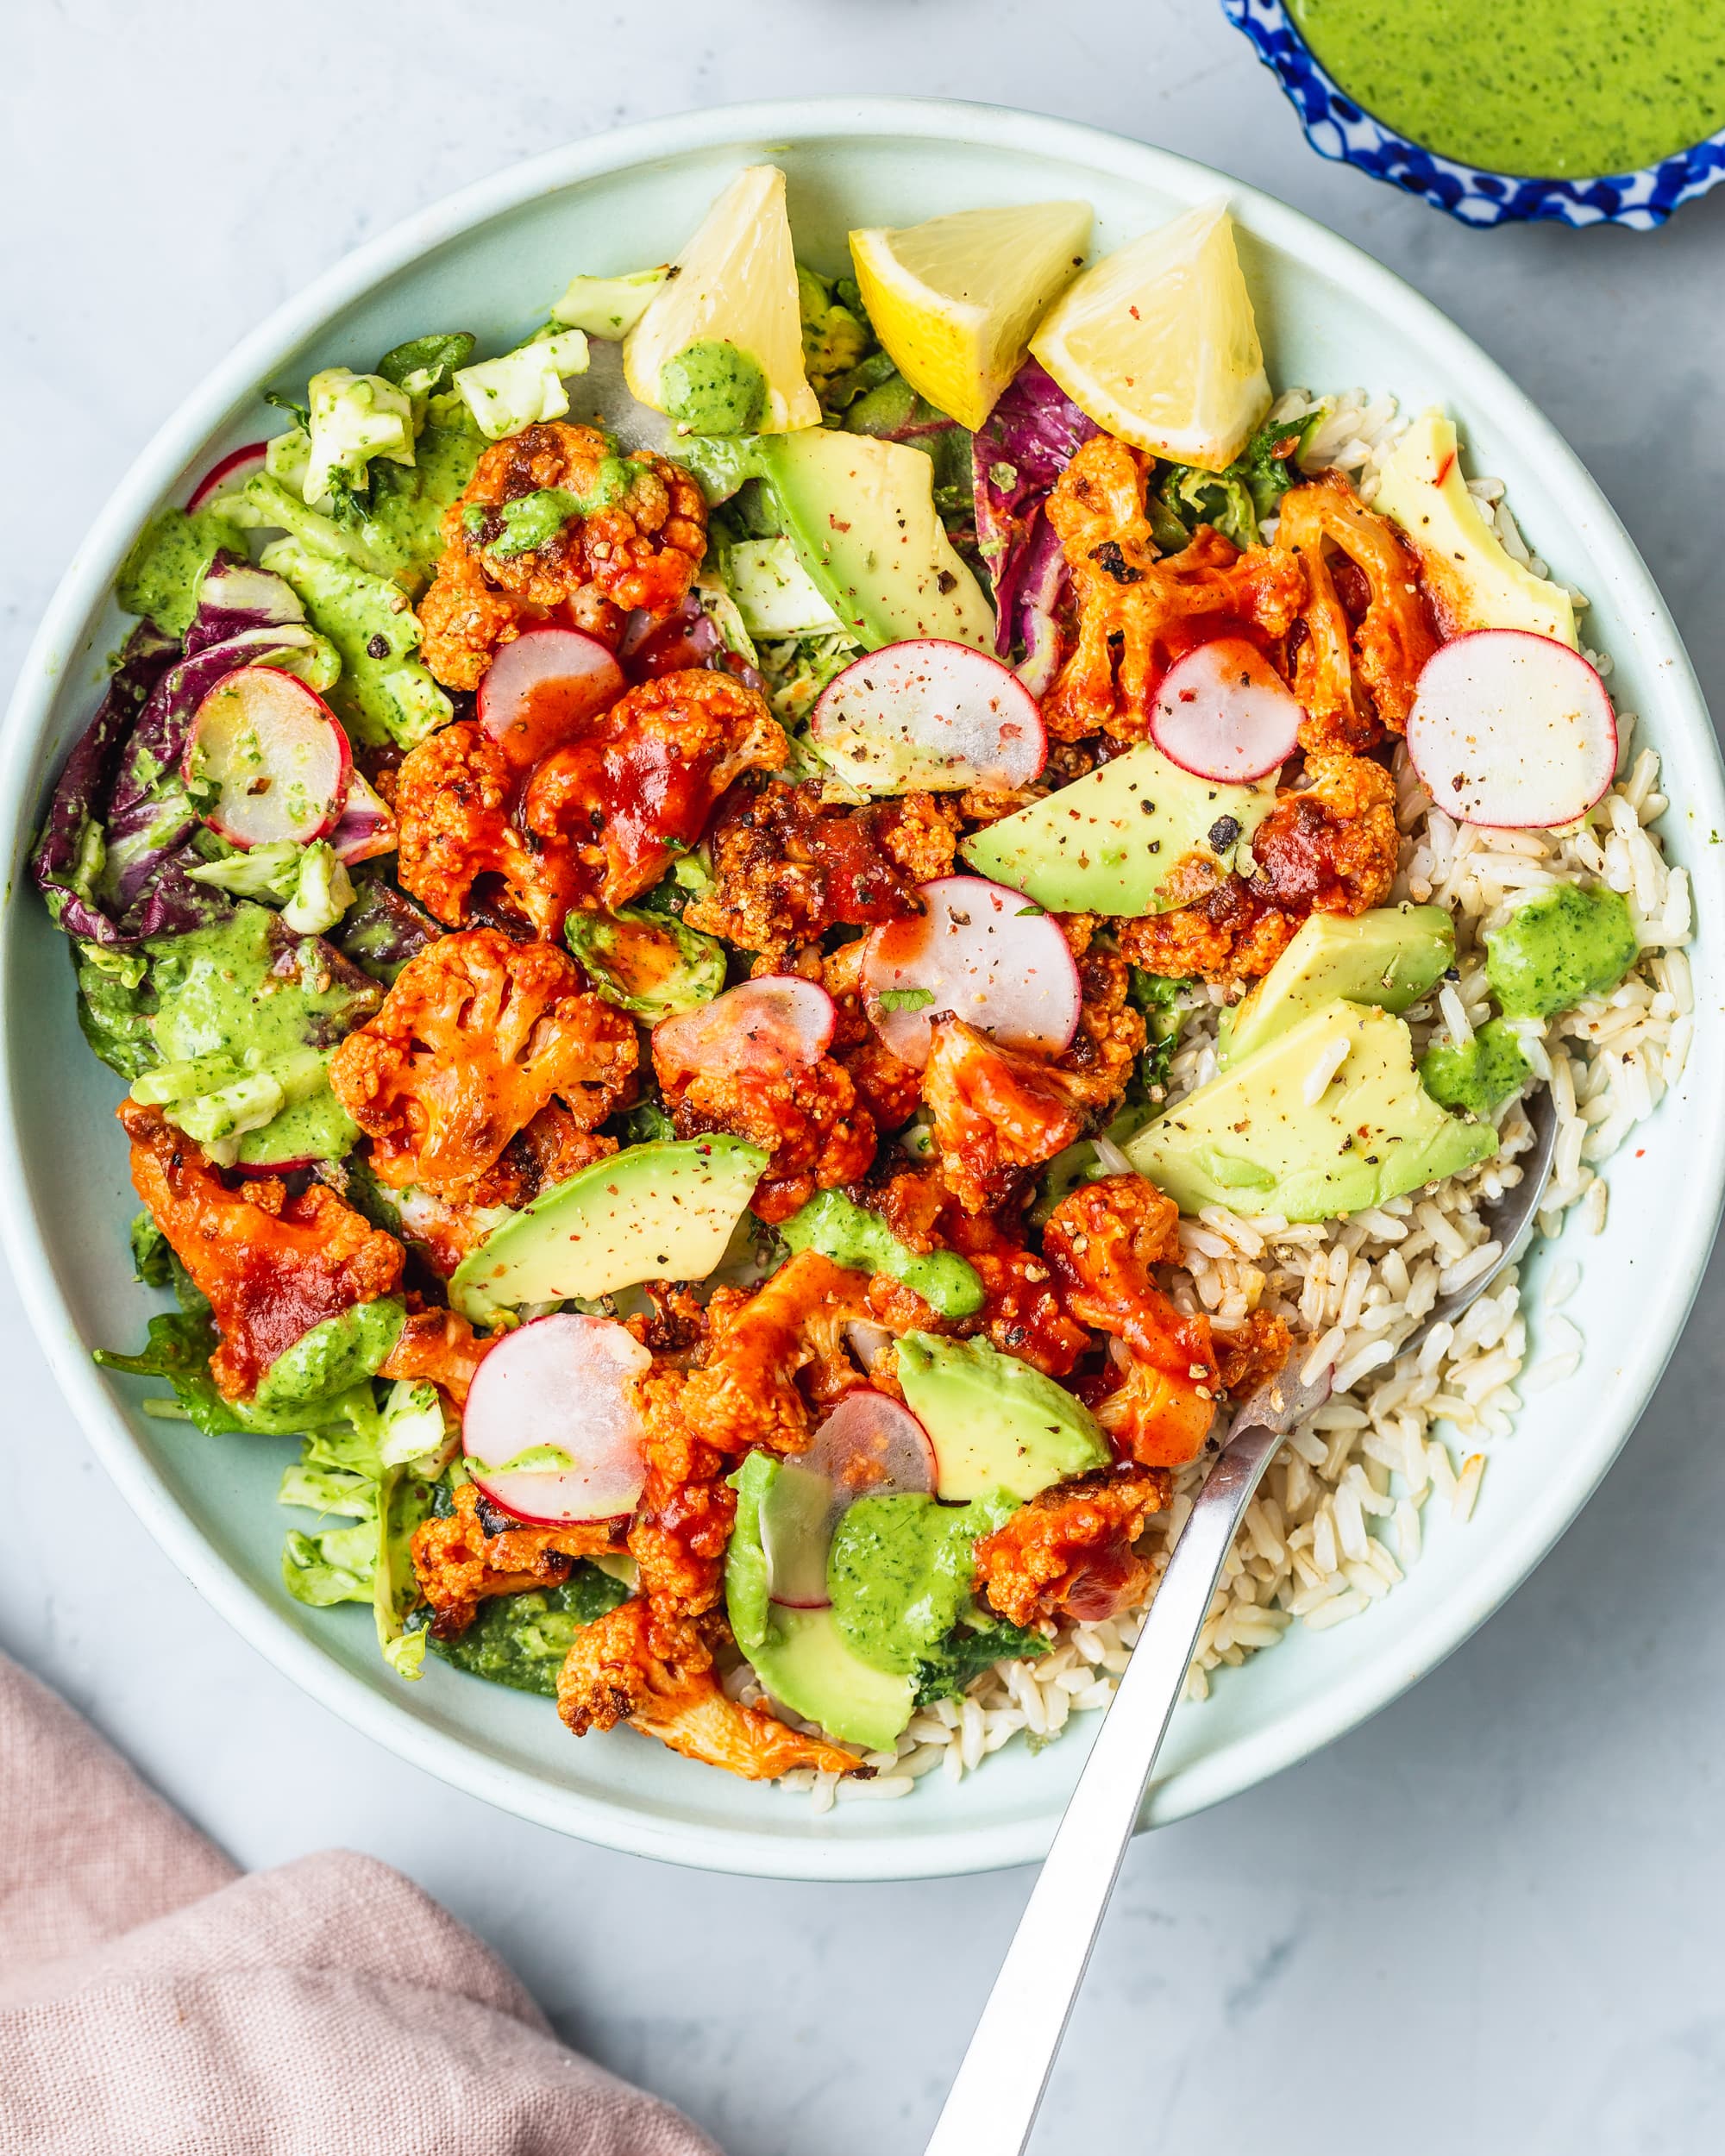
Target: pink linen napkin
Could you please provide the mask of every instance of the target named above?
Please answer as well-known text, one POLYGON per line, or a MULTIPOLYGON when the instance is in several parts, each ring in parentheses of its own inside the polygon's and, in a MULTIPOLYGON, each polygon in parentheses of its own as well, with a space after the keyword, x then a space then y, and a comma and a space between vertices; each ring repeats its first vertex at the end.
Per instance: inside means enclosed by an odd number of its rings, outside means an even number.
POLYGON ((0 2153, 17 2156, 719 2156, 713 2144, 676 2112, 563 2047, 518 1980, 480 1942, 410 1882, 378 1861, 348 1852, 323 1852, 259 1875, 242 1875, 47 1689, 0 1656, 0 2153))

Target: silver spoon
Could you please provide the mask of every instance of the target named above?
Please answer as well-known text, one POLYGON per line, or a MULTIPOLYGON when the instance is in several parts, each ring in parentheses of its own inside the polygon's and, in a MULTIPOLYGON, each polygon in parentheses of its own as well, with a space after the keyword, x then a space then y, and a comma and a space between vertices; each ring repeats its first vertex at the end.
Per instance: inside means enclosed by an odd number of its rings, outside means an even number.
MULTIPOLYGON (((1071 1798, 927 2148, 925 2156, 1022 2156, 1031 2132, 1227 1552, 1265 1470, 1289 1432, 1329 1395, 1332 1371, 1327 1366, 1308 1384, 1299 1378, 1309 1342, 1239 1410, 1170 1558, 1136 1645, 1071 1798)), ((1521 1157, 1522 1179, 1493 1209, 1500 1254, 1487 1271, 1438 1303, 1397 1353, 1404 1356, 1440 1323, 1452 1322, 1515 1260, 1530 1235, 1554 1151, 1558 1118, 1546 1087, 1525 1102, 1535 1143, 1521 1157)))

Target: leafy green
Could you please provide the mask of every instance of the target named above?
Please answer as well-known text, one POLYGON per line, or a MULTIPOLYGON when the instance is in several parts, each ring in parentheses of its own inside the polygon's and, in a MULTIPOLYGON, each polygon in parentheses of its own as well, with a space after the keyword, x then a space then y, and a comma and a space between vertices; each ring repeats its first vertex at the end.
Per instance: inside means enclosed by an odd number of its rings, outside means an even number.
POLYGON ((114 951, 91 942, 74 942, 78 1021, 87 1042, 99 1058, 130 1083, 160 1060, 149 1022, 155 1000, 148 983, 147 962, 141 951, 114 951))
POLYGON ((1048 1651, 1051 1643, 1042 1633, 1014 1626, 1003 1620, 993 1620, 975 1626, 958 1625, 950 1630, 932 1651, 919 1659, 915 1672, 917 1706, 921 1708, 938 1698, 962 1695, 978 1677, 1002 1658, 1029 1658, 1048 1651))
POLYGON ((386 1464, 381 1453, 388 1426, 369 1382, 346 1395, 352 1407, 345 1426, 330 1425, 305 1437, 300 1462, 284 1472, 279 1501, 351 1523, 309 1532, 292 1530, 285 1539, 282 1563, 284 1585, 294 1598, 316 1608, 351 1601, 372 1604, 380 1651, 396 1674, 412 1680, 421 1673, 425 1644, 423 1631, 409 1631, 406 1621, 420 1598, 410 1557, 412 1533, 436 1508, 440 1482, 422 1469, 438 1461, 386 1464))
POLYGON ((384 379, 415 396, 425 396, 448 387, 453 372, 467 362, 475 347, 475 338, 467 332, 428 334, 400 343, 380 360, 376 372, 384 379))
MULTIPOLYGON (((369 1385, 356 1386, 274 1410, 227 1400, 217 1388, 208 1365, 218 1339, 206 1305, 188 1281, 185 1287, 202 1307, 158 1314, 148 1319, 145 1348, 134 1356, 104 1349, 95 1350, 93 1358, 99 1367, 125 1374, 162 1380, 171 1387, 178 1407, 166 1408, 170 1416, 191 1421, 205 1436, 246 1432, 291 1436, 315 1427, 341 1428, 371 1413, 369 1385)), ((161 1413, 166 1403, 147 1400, 146 1412, 161 1413)), ((176 1284, 183 1277, 175 1265, 176 1284)))
POLYGON ((824 634, 760 644, 761 666, 768 680, 770 700, 776 717, 789 728, 807 718, 825 685, 847 667, 862 647, 848 634, 824 634))
POLYGON ((1157 975, 1135 967, 1130 968, 1127 1002, 1145 1015, 1147 1044, 1134 1072, 1134 1087, 1149 1100, 1159 1103, 1164 1095, 1168 1074, 1184 1019, 1177 1001, 1184 983, 1179 980, 1157 975))
POLYGON ((589 1563, 581 1560, 561 1585, 490 1599, 465 1633, 452 1640, 431 1639, 431 1651, 456 1668, 499 1684, 549 1697, 555 1696, 557 1673, 578 1631, 629 1599, 628 1585, 589 1563))
POLYGON ((620 1135, 621 1144, 624 1146, 673 1139, 676 1133, 671 1119, 657 1100, 647 1100, 613 1119, 620 1135))
POLYGON ((1302 420, 1268 424, 1253 436, 1233 463, 1217 473, 1170 462, 1160 470, 1149 502, 1153 536, 1164 552, 1181 549, 1201 523, 1208 523, 1242 548, 1258 543, 1260 522, 1275 516, 1283 495, 1298 480, 1297 456, 1323 413, 1318 410, 1302 420))
POLYGON ((157 1288, 169 1287, 173 1277, 173 1257, 168 1244, 149 1213, 142 1210, 134 1219, 128 1235, 135 1264, 135 1277, 140 1284, 157 1288))

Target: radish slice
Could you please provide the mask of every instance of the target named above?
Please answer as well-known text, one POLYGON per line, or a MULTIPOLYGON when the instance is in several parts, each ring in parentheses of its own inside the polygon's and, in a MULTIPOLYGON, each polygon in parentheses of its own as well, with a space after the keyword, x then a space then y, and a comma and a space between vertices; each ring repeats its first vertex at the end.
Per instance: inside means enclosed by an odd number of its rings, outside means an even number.
POLYGON ((1170 667, 1161 683, 1150 714, 1150 730, 1156 745, 1176 764, 1199 777, 1229 783, 1247 783, 1277 769, 1294 753, 1303 711, 1296 699, 1260 651, 1241 638, 1219 638, 1195 647, 1170 667))
POLYGON ((768 1073, 806 1067, 817 1061, 831 1044, 837 1014, 832 999, 817 984, 795 975, 767 975, 739 984, 702 1007, 661 1020, 652 1030, 653 1056, 662 1082, 674 1083, 688 1074, 718 1064, 768 1073))
POLYGON ((398 850, 398 826, 393 812, 357 768, 350 774, 348 794, 340 819, 329 837, 334 850, 347 867, 398 850))
POLYGON ((938 1473, 932 1448, 920 1421, 899 1402, 869 1388, 849 1392, 817 1430, 808 1451, 782 1463, 761 1509, 760 1524, 771 1600, 783 1607, 810 1608, 828 1607, 827 1559, 833 1535, 844 1512, 861 1497, 903 1494, 933 1495, 938 1473))
POLYGON ((480 1362, 463 1411, 462 1443, 469 1475, 488 1500, 525 1521, 544 1525, 612 1518, 632 1513, 645 1482, 643 1432, 630 1382, 650 1366, 651 1354, 621 1325, 610 1319, 561 1313, 536 1320, 505 1336, 480 1362), (507 1463, 543 1448, 555 1448, 573 1463, 511 1470, 507 1463))
POLYGON ((584 724, 621 697, 626 685, 623 671, 612 650, 596 637, 575 629, 545 628, 530 630, 502 647, 480 682, 476 703, 480 722, 518 768, 529 769, 578 733, 584 724))
POLYGON ((1045 761, 1048 743, 1034 697, 1014 673, 995 658, 955 642, 922 637, 888 645, 855 661, 827 685, 816 704, 810 736, 824 757, 853 783, 871 794, 890 794, 913 787, 957 792, 972 787, 1015 789, 1036 779, 1045 761))
POLYGON ((310 843, 335 830, 346 801, 352 774, 349 745, 342 727, 316 693, 297 678, 272 667, 240 667, 224 676, 197 707, 186 750, 184 769, 188 780, 216 789, 214 802, 204 811, 205 823, 242 850, 263 843, 310 843))
POLYGON ((234 450, 211 467, 196 486, 187 502, 187 514, 195 514, 219 492, 235 491, 257 472, 265 468, 267 442, 257 442, 234 450))
POLYGON ((1553 828, 1574 822, 1609 790, 1617 760, 1617 730, 1610 700, 1597 672, 1568 645, 1522 630, 1489 629, 1465 635, 1440 648, 1421 671, 1407 727, 1408 753, 1420 778, 1439 806, 1465 823, 1498 828, 1553 828))
POLYGON ((861 1496, 907 1493, 934 1494, 938 1473, 933 1449, 922 1423, 905 1405, 870 1388, 860 1388, 848 1392, 818 1428, 807 1451, 797 1456, 798 1465, 822 1475, 841 1495, 844 1505, 861 1496))
POLYGON ((845 1503, 825 1476, 794 1460, 783 1460, 760 1507, 759 1521, 770 1600, 784 1608, 811 1608, 828 1607, 827 1561, 837 1514, 845 1503))
POLYGON ((933 1018, 955 1015, 987 1032, 1004 1045, 1057 1054, 1069 1045, 1077 1030, 1082 999, 1078 971, 1065 938, 1055 921, 1021 893, 983 879, 955 874, 921 886, 924 915, 875 927, 865 943, 861 976, 868 1015, 889 1050, 915 1068, 927 1062, 933 1018))

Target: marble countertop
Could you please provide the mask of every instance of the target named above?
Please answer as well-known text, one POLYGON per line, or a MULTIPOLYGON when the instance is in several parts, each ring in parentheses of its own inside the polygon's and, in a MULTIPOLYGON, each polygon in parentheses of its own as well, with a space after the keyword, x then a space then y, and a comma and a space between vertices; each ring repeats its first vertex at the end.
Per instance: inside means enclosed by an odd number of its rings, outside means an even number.
MULTIPOLYGON (((184 0, 171 9, 66 0, 9 12, 0 39, 8 304, 0 350, 11 492, 0 534, 0 676, 7 680, 76 542, 121 471, 191 384, 269 309, 355 243, 456 185, 576 135, 694 105, 854 89, 1030 103, 1204 158, 1316 215, 1408 276, 1492 352, 1552 416, 1605 486, 1661 581, 1708 688, 1725 695, 1725 622, 1716 567, 1725 447, 1717 388, 1725 190, 1654 236, 1540 228, 1476 234, 1308 152, 1276 90, 1210 0, 1098 0, 1071 9, 1013 0, 660 0, 650 8, 526 0, 489 12, 450 0, 372 9, 310 0, 282 15, 184 0)), ((1044 2115, 1038 2150, 1273 2145, 1286 2156, 1342 2146, 1357 2106, 1402 2156, 1477 2149, 1676 2155, 1725 2146, 1725 1971, 1715 1940, 1725 1770, 1716 1548, 1725 1507, 1725 1263, 1722 1264, 1628 1453, 1571 1534, 1503 1613, 1413 1694, 1299 1771, 1135 1847, 1044 2115)), ((878 2156, 919 2150, 1029 1886, 1023 1872, 908 1886, 800 1887, 706 1877, 589 1849, 486 1809, 393 1758, 292 1688, 200 1602, 122 1506, 75 1427, 14 1304, 0 1293, 13 1520, 0 1570, 0 1644, 56 1684, 242 1864, 259 1867, 335 1842, 373 1852, 408 1871, 507 1955, 571 2040, 682 2104, 737 2156, 878 2156)))

